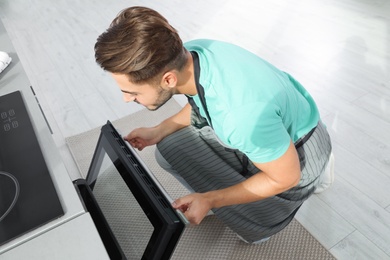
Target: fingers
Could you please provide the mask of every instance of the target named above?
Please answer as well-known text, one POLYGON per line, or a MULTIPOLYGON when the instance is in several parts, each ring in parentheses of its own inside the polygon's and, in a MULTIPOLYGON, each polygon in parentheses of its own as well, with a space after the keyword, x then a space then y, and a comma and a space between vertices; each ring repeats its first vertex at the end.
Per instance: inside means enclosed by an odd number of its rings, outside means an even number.
POLYGON ((137 134, 137 129, 135 129, 126 136, 125 135, 124 140, 128 142, 131 146, 141 151, 145 148, 145 143, 141 137, 137 134))
POLYGON ((126 137, 123 139, 128 142, 131 146, 139 150, 140 151, 145 147, 137 138, 129 139, 126 137))
POLYGON ((185 197, 181 198, 180 198, 176 200, 172 203, 172 206, 176 209, 178 209, 184 213, 189 209, 189 208, 190 203, 189 202, 185 202, 185 197))
POLYGON ((184 213, 185 216, 191 224, 197 225, 200 224, 203 219, 209 210, 208 208, 205 208, 201 200, 201 195, 196 193, 195 194, 191 194, 184 197, 178 199, 173 202, 172 205, 174 208, 179 210, 184 213))
POLYGON ((132 146, 140 151, 142 151, 145 147, 145 145, 136 139, 132 139, 131 142, 131 144, 132 146))
POLYGON ((125 140, 129 142, 133 139, 136 138, 137 134, 136 136, 136 130, 132 130, 134 131, 131 131, 128 135, 124 137, 125 140))
POLYGON ((133 147, 141 151, 142 150, 147 146, 152 145, 157 143, 156 135, 155 130, 154 132, 152 128, 137 128, 130 132, 124 139, 130 143, 133 147))
POLYGON ((177 208, 179 210, 184 213, 185 213, 190 209, 189 205, 181 205, 181 206, 177 208))

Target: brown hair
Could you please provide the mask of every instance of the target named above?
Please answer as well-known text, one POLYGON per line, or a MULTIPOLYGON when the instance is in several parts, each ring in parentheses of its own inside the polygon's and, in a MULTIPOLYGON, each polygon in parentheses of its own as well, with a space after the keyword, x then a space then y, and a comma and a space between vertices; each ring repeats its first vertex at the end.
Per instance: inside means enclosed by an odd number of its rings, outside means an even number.
POLYGON ((109 28, 99 36, 95 45, 95 58, 97 63, 105 70, 113 73, 124 74, 128 75, 130 81, 136 83, 146 82, 155 80, 157 76, 166 71, 174 69, 181 70, 184 66, 186 62, 186 56, 182 41, 177 32, 162 15, 152 9, 137 6, 122 10, 112 22, 109 28))

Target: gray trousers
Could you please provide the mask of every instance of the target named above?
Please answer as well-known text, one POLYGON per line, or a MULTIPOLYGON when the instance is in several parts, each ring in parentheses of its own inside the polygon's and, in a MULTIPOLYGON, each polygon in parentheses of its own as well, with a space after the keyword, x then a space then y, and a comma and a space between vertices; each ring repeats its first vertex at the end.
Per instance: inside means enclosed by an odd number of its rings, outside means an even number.
MULTIPOLYGON (((280 231, 288 225, 303 202, 312 194, 319 183, 327 165, 331 151, 331 141, 324 125, 320 122, 313 134, 301 147, 297 149, 301 167, 301 179, 298 185, 291 189, 280 194, 252 203, 229 206, 213 209, 214 214, 231 229, 250 243, 271 236, 280 231)), ((242 153, 237 150, 233 151, 223 146, 218 140, 210 127, 196 128, 192 126, 188 126, 164 138, 157 146, 157 160, 161 166, 170 172, 192 192, 206 192, 212 190, 222 189, 239 183, 247 179, 240 173, 242 170, 242 153)), ((248 170, 252 175, 261 171, 249 161, 248 170)))

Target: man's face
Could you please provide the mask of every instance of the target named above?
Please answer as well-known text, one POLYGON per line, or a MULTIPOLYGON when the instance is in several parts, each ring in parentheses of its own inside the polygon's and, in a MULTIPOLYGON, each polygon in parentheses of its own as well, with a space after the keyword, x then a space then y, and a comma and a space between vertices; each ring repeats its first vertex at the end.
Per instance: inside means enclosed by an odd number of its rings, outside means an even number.
POLYGON ((153 111, 156 110, 168 101, 174 94, 173 90, 169 88, 165 89, 159 85, 160 86, 153 86, 149 84, 137 84, 131 83, 126 75, 110 73, 115 80, 119 86, 123 94, 123 98, 125 102, 135 102, 144 106, 149 110, 153 111))

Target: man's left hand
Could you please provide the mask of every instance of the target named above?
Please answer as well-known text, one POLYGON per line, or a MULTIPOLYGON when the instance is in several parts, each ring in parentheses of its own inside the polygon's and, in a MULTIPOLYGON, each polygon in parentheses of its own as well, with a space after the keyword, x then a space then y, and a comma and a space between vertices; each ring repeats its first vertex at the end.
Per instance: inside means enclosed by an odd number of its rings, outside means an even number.
POLYGON ((184 213, 184 214, 190 223, 196 225, 200 224, 204 218, 211 209, 211 205, 209 201, 204 194, 200 193, 193 193, 175 200, 172 204, 174 208, 179 210, 184 213))

